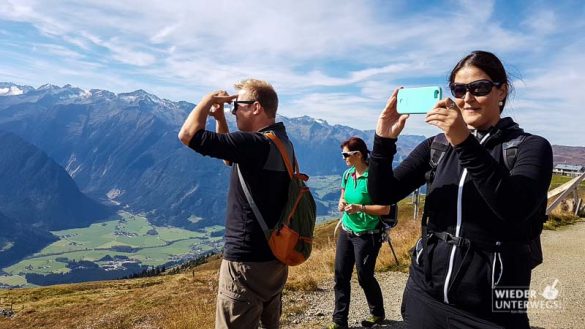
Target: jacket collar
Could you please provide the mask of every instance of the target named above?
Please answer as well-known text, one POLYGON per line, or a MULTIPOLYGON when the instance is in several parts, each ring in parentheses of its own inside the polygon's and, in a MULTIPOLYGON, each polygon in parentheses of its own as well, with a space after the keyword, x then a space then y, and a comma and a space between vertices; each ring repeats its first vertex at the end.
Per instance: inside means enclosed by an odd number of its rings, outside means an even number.
POLYGON ((283 122, 278 122, 273 124, 272 124, 257 131, 263 133, 261 132, 276 131, 284 131, 285 129, 283 122))
POLYGON ((499 142, 504 138, 511 135, 515 136, 524 133, 524 131, 517 123, 513 121, 513 119, 509 117, 505 117, 500 119, 498 123, 493 127, 488 130, 491 135, 486 143, 495 143, 499 142))

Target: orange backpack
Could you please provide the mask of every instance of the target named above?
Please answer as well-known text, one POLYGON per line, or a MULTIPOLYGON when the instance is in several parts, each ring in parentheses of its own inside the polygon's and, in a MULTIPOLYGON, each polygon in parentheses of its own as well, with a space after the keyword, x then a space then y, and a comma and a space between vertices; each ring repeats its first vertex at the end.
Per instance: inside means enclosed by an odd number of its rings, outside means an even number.
POLYGON ((305 182, 309 179, 307 175, 300 173, 298 163, 295 158, 293 169, 287 152, 281 140, 272 132, 268 132, 264 135, 272 140, 279 151, 286 167, 290 178, 287 200, 280 217, 273 229, 269 229, 252 197, 240 171, 239 166, 237 169, 242 188, 251 207, 264 233, 272 252, 277 259, 284 264, 293 266, 301 264, 308 259, 311 253, 314 228, 316 220, 316 205, 313 197, 305 182))

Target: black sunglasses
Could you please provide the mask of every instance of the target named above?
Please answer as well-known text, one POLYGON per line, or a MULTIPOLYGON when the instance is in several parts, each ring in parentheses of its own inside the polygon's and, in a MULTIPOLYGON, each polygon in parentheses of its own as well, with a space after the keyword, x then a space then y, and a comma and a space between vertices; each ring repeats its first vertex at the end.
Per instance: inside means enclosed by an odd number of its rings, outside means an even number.
POLYGON ((341 153, 343 158, 344 158, 344 159, 349 157, 355 154, 359 153, 360 152, 356 150, 356 151, 343 152, 341 153))
POLYGON ((452 83, 449 85, 452 95, 456 98, 464 98, 467 91, 475 96, 484 96, 490 93, 494 86, 498 87, 503 84, 500 82, 495 82, 488 80, 479 80, 466 84, 462 84, 452 83))
POLYGON ((237 100, 233 102, 233 107, 231 111, 232 114, 235 115, 238 108, 238 104, 252 104, 256 102, 256 100, 241 101, 237 101, 237 100))

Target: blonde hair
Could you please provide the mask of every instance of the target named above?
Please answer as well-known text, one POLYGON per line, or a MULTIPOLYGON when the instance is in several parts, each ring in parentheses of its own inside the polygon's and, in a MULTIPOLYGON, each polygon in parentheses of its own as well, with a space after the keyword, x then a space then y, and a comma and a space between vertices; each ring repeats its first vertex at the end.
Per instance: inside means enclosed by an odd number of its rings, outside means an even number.
POLYGON ((233 86, 238 90, 247 90, 255 100, 259 102, 269 117, 275 118, 276 113, 278 106, 278 97, 274 89, 271 84, 267 82, 262 80, 251 79, 247 79, 239 82, 233 86))

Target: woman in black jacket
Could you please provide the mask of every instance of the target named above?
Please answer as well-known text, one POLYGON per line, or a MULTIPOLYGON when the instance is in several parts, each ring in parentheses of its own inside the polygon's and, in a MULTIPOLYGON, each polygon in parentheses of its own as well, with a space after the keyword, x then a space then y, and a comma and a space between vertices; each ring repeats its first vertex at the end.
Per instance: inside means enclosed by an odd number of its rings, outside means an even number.
POLYGON ((393 171, 392 162, 396 149, 396 141, 409 115, 399 115, 396 110, 397 89, 392 94, 378 121, 370 168, 369 192, 375 204, 390 204, 398 202, 424 183, 429 183, 423 217, 421 238, 413 249, 409 279, 403 296, 402 313, 409 328, 529 328, 525 296, 512 296, 516 303, 508 304, 497 303, 496 291, 510 294, 510 289, 528 291, 534 258, 538 258, 539 237, 545 216, 546 196, 552 173, 552 148, 544 138, 526 133, 510 118, 501 117, 511 86, 502 63, 494 54, 482 51, 475 51, 460 60, 450 74, 449 85, 455 101, 448 98, 440 101, 427 114, 424 121, 441 129, 442 133, 423 142, 393 171))

